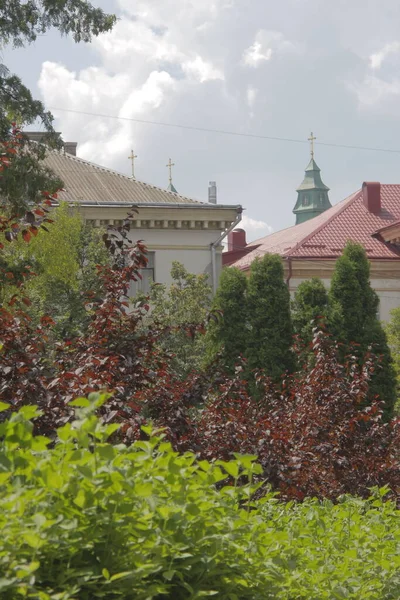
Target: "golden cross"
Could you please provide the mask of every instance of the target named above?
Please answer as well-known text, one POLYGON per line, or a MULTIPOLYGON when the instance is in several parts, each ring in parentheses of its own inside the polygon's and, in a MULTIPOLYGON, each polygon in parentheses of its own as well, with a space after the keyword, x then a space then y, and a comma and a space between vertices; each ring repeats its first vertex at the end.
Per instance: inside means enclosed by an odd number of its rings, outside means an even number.
POLYGON ((169 183, 172 184, 172 167, 175 166, 175 163, 172 163, 171 158, 169 158, 169 161, 166 167, 169 168, 169 183))
POLYGON ((317 138, 314 135, 312 131, 311 134, 309 138, 308 137, 308 141, 310 141, 310 144, 311 158, 314 158, 314 142, 317 138))
POLYGON ((131 155, 129 156, 128 157, 129 160, 131 160, 132 168, 132 178, 135 179, 134 166, 134 161, 136 157, 137 159, 137 155, 135 155, 133 149, 131 151, 131 155))

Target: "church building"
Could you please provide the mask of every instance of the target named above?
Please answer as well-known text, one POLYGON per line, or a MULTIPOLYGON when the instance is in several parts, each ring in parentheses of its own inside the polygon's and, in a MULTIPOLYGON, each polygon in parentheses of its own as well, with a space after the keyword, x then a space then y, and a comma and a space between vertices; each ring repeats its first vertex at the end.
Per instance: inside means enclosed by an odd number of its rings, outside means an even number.
MULTIPOLYGON (((222 265, 223 238, 241 221, 242 209, 240 205, 217 204, 216 182, 210 182, 207 201, 200 201, 179 194, 172 181, 172 169, 174 165, 170 158, 166 166, 169 170, 169 186, 165 189, 137 180, 134 173, 134 160, 137 156, 132 152, 128 158, 132 161, 132 177, 75 156, 77 143, 65 141, 63 151, 49 150, 44 161, 45 165, 64 182, 64 189, 58 193, 58 198, 79 210, 85 221, 99 227, 121 224, 134 205, 136 211, 130 234, 132 241, 142 240, 147 248, 148 268, 141 270, 142 279, 132 285, 132 296, 138 291, 148 293, 151 282, 170 284, 172 263, 176 261, 182 263, 189 272, 194 274, 207 273, 215 292, 222 265)), ((26 132, 31 140, 40 143, 44 134, 40 132, 26 132)))
POLYGON ((371 284, 380 298, 379 315, 382 321, 390 321, 390 311, 400 305, 400 184, 382 184, 378 182, 363 182, 361 188, 336 205, 331 206, 328 195, 329 188, 322 182, 320 171, 314 159, 313 144, 312 140, 311 160, 305 171, 305 178, 297 190, 297 201, 293 211, 296 216, 296 225, 274 233, 247 244, 245 231, 237 229, 228 235, 228 251, 223 254, 223 266, 234 266, 248 273, 252 261, 268 253, 281 255, 283 261, 285 277, 291 293, 295 292, 300 283, 313 277, 319 277, 329 289, 336 260, 341 254, 348 240, 363 245, 371 264, 371 284))

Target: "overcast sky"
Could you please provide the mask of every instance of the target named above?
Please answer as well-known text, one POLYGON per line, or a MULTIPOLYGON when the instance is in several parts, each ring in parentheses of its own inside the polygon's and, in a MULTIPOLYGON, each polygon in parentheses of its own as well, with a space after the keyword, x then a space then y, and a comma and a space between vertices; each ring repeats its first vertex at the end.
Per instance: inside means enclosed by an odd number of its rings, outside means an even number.
POLYGON ((3 50, 3 60, 53 111, 56 127, 67 141, 78 141, 78 156, 130 175, 129 149, 136 150, 136 178, 164 187, 168 184, 167 158, 174 160, 173 182, 179 193, 206 201, 209 180, 217 180, 219 202, 244 205, 250 240, 294 224, 295 188, 301 183, 309 156, 307 138, 312 129, 317 137, 315 158, 321 169, 323 181, 331 188, 330 199, 334 204, 359 188, 364 180, 378 180, 384 183, 400 183, 400 153, 387 153, 319 146, 318 142, 400 150, 400 2, 396 0, 180 0, 105 0, 95 3, 120 17, 112 32, 80 46, 52 31, 26 50, 3 50), (61 108, 205 128, 304 140, 305 144, 223 135, 62 112, 54 109, 61 108))

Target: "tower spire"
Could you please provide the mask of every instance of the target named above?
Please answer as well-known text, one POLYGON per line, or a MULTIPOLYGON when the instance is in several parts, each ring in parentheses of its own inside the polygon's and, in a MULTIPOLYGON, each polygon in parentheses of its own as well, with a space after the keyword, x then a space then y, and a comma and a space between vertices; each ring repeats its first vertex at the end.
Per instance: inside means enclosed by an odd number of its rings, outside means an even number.
POLYGON ((305 171, 305 176, 303 181, 297 189, 297 201, 293 211, 296 216, 296 225, 315 217, 331 207, 328 194, 329 189, 322 181, 319 168, 314 159, 314 142, 316 139, 312 131, 309 138, 311 159, 305 171))
POLYGON ((170 157, 168 163, 166 166, 169 170, 169 184, 167 190, 176 193, 178 193, 172 182, 172 167, 176 165, 172 161, 170 157))

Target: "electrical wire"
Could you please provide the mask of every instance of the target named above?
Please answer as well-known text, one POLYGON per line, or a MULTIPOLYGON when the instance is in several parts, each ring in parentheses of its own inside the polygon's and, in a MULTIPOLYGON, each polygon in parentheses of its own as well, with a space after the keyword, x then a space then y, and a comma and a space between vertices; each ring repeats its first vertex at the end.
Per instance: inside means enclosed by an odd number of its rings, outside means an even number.
MULTIPOLYGON (((105 118, 132 122, 144 124, 202 132, 233 136, 284 142, 291 143, 308 144, 309 142, 305 140, 275 136, 271 136, 226 130, 222 130, 210 128, 185 125, 165 122, 140 119, 107 114, 56 107, 49 107, 49 110, 89 116, 105 118)), ((378 152, 400 154, 400 149, 379 148, 375 147, 352 145, 340 144, 318 141, 316 145, 336 148, 378 152)))

